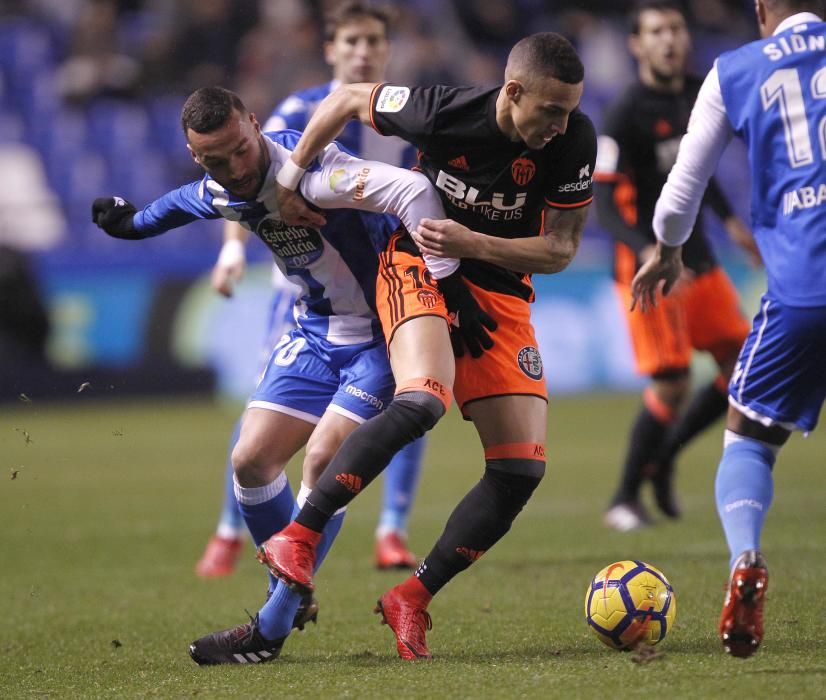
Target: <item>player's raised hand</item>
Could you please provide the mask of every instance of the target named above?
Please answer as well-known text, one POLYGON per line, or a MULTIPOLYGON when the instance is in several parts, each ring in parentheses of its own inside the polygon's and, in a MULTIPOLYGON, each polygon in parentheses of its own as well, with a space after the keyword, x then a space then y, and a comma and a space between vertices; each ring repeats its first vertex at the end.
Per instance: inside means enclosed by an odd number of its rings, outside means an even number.
POLYGON ((438 286, 445 298, 446 305, 453 318, 450 331, 455 357, 462 357, 466 348, 474 358, 480 357, 484 351, 493 348, 494 342, 489 334, 498 328, 497 322, 481 308, 462 278, 459 270, 437 281, 438 286))
POLYGON ((133 220, 136 210, 135 206, 123 198, 115 196, 95 199, 92 205, 92 221, 112 237, 127 239, 139 238, 133 224, 133 220))
POLYGON ((655 307, 657 302, 657 293, 661 290, 664 296, 670 293, 678 281, 682 278, 684 269, 682 262, 682 247, 666 246, 658 242, 655 251, 642 266, 633 279, 631 285, 632 302, 630 307, 632 311, 639 305, 642 312, 655 307))
POLYGON ((232 297, 235 284, 242 279, 246 267, 245 246, 240 240, 232 239, 224 242, 218 258, 211 272, 211 285, 215 291, 228 298, 232 297))
POLYGON ((415 231, 411 232, 412 237, 422 253, 444 258, 474 257, 474 247, 477 243, 478 234, 451 219, 435 220, 423 218, 415 231))
POLYGON ((326 218, 319 212, 312 209, 298 192, 288 189, 280 184, 276 184, 276 200, 281 218, 290 225, 318 228, 326 224, 326 218))

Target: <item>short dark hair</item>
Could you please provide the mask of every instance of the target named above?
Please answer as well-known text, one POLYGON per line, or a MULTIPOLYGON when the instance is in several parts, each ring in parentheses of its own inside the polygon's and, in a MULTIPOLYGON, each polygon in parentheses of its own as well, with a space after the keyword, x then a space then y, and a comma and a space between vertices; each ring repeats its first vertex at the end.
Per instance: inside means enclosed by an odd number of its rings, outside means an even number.
POLYGON ((182 109, 181 118, 181 125, 185 135, 190 128, 197 133, 209 133, 223 127, 231 117, 233 111, 237 111, 243 115, 247 115, 247 109, 237 94, 222 87, 213 86, 200 88, 191 94, 187 99, 182 109))
POLYGON ((673 0, 637 0, 632 7, 628 15, 628 20, 629 34, 638 35, 640 31, 640 23, 641 15, 647 11, 674 11, 679 13, 687 20, 686 10, 683 3, 673 0))
POLYGON ((808 10, 821 15, 826 11, 826 3, 821 0, 764 0, 769 10, 776 11, 781 8, 791 11, 801 11, 808 10))
POLYGON ((389 34, 391 19, 390 9, 370 4, 361 0, 346 0, 329 11, 324 18, 324 41, 333 41, 338 30, 343 26, 363 18, 371 18, 379 21, 384 27, 385 35, 389 34))
POLYGON ((509 54, 505 71, 506 79, 512 79, 518 75, 528 83, 533 76, 549 76, 567 84, 578 84, 584 80, 584 67, 573 45, 562 35, 550 32, 544 32, 531 35, 522 39, 514 45, 509 54))

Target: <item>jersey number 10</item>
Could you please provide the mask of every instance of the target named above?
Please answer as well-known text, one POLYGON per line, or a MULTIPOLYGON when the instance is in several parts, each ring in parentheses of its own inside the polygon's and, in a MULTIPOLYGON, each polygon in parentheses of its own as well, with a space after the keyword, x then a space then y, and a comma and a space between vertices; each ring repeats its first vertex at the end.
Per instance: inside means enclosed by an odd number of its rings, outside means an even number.
MULTIPOLYGON (((791 167, 796 168, 812 164, 814 160, 814 156, 800 77, 797 68, 777 69, 761 86, 761 95, 763 108, 766 112, 777 102, 783 124, 786 143, 791 167)), ((821 68, 812 77, 810 84, 812 99, 826 99, 826 68, 821 68)), ((817 132, 822 159, 826 160, 826 116, 817 124, 817 132)))

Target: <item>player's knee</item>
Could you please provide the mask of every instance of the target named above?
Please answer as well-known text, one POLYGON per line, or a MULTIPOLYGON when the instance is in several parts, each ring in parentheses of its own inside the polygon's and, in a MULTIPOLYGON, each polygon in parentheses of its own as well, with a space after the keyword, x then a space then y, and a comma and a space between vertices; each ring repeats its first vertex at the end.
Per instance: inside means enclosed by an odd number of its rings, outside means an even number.
POLYGON ((544 462, 539 463, 528 460, 508 460, 514 462, 522 461, 526 464, 509 465, 519 468, 519 473, 503 471, 501 463, 493 466, 489 463, 486 467, 483 479, 496 494, 496 503, 502 517, 511 521, 518 515, 529 500, 544 476, 544 462))
POLYGON ((398 425, 412 441, 422 436, 436 425, 446 411, 447 405, 431 393, 424 391, 407 391, 396 396, 387 410, 388 417, 398 425))
POLYGON ((340 444, 334 444, 324 441, 311 441, 308 444, 305 451, 305 456, 302 467, 302 482, 308 485, 314 485, 334 456, 340 444))
POLYGON ((283 470, 283 465, 278 465, 269 460, 261 446, 249 441, 241 439, 236 444, 231 454, 231 461, 236 478, 241 486, 252 487, 263 485, 272 482, 283 470))

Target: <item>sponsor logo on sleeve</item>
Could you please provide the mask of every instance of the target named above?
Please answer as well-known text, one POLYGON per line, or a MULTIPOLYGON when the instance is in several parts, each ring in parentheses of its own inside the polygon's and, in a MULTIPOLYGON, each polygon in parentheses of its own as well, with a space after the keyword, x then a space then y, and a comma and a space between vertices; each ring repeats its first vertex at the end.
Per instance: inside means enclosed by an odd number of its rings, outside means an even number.
POLYGON ((567 183, 559 186, 557 191, 560 193, 576 192, 588 190, 591 186, 592 182, 592 178, 590 168, 590 164, 587 163, 578 170, 578 181, 567 183))
POLYGON ((329 178, 329 186, 331 191, 335 193, 340 194, 346 191, 346 183, 342 182, 346 175, 346 170, 342 168, 333 171, 329 178))
POLYGON ((334 170, 329 177, 328 182, 330 190, 335 193, 340 195, 347 194, 352 189, 352 201, 360 201, 365 197, 371 167, 365 166, 353 174, 342 168, 334 170))
POLYGON ((410 96, 410 90, 408 87, 385 85, 380 92, 376 104, 376 111, 383 113, 394 113, 398 112, 404 107, 410 96))

